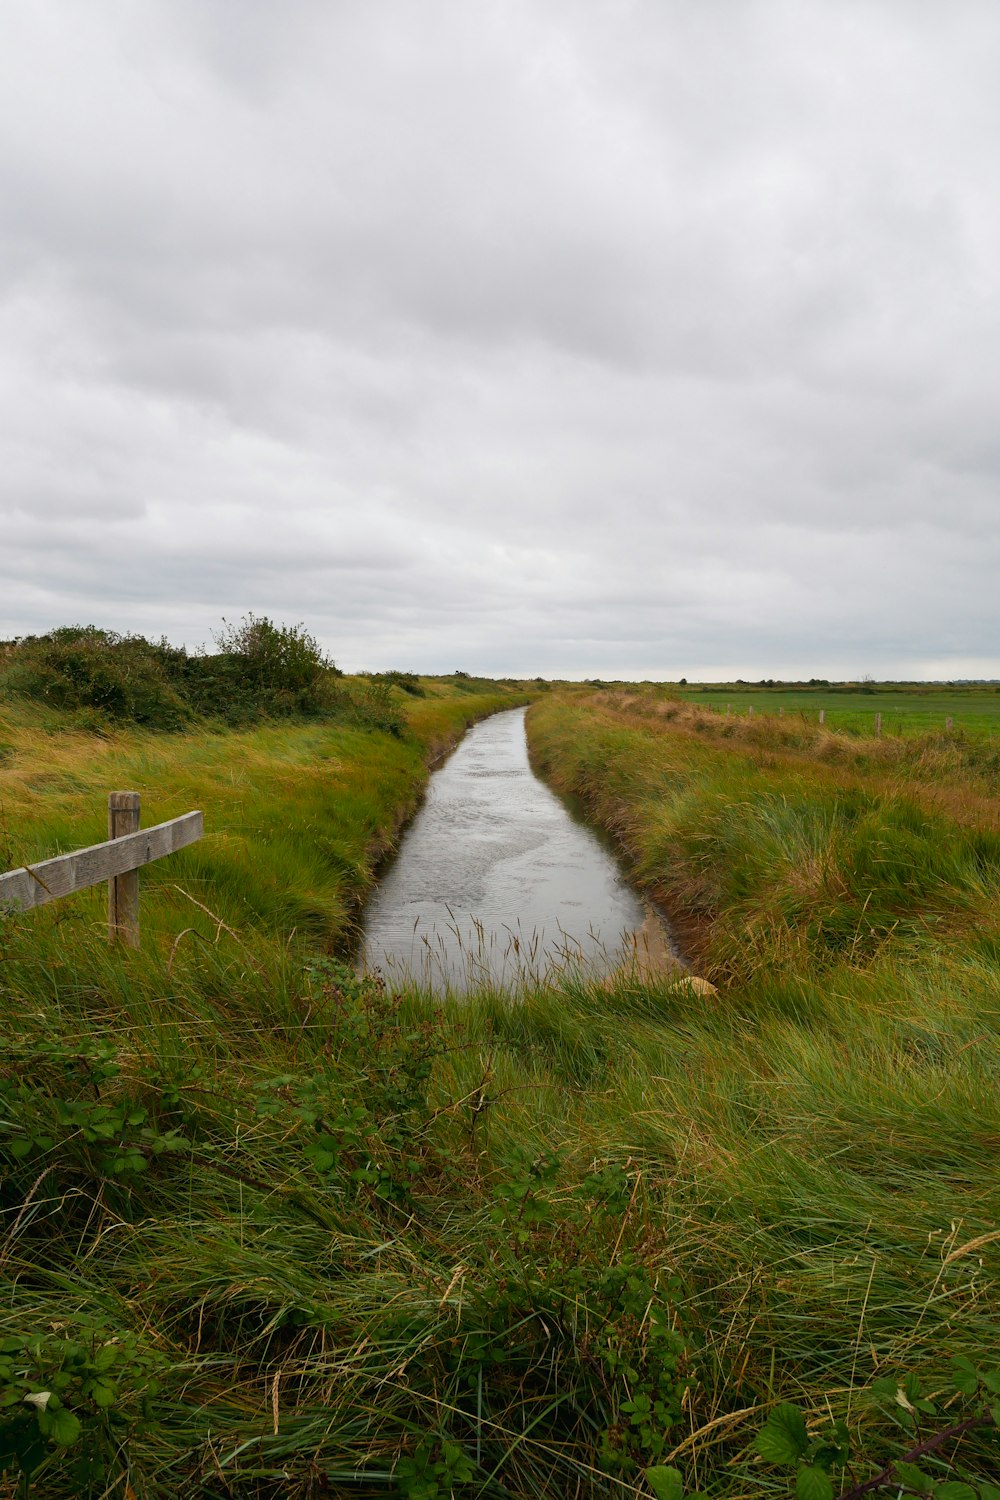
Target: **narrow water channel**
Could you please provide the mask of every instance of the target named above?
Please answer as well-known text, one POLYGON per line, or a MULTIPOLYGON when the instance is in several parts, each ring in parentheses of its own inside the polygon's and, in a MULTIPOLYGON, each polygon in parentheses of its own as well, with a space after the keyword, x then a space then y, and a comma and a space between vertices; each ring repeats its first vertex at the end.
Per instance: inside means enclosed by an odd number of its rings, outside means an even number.
MULTIPOLYGON (((610 853, 592 831, 577 821, 529 767, 523 708, 499 713, 473 726, 446 764, 432 775, 426 797, 366 913, 364 965, 381 971, 390 982, 413 980, 439 992, 464 991, 478 984, 511 985, 540 981, 571 968, 604 975, 650 942, 651 914, 625 880, 610 853)), ((652 941, 663 950, 662 928, 652 941)))

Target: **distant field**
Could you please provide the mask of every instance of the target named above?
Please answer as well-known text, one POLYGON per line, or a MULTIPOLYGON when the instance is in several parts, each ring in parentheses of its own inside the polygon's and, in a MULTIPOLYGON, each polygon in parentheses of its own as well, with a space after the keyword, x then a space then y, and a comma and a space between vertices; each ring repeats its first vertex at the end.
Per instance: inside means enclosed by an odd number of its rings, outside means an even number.
POLYGON ((871 691, 845 692, 829 689, 758 688, 750 685, 680 688, 684 700, 725 711, 727 703, 733 713, 745 714, 751 705, 757 713, 795 715, 815 724, 822 709, 827 727, 858 735, 872 734, 876 712, 882 714, 882 734, 922 734, 945 729, 950 716, 955 730, 987 736, 1000 732, 1000 688, 965 688, 936 685, 925 687, 887 688, 877 684, 871 691))

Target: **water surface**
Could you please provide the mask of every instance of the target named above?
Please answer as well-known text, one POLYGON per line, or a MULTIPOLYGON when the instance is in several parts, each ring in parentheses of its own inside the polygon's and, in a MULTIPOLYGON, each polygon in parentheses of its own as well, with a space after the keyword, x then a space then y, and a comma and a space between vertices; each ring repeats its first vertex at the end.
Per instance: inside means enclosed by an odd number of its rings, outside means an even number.
POLYGON ((512 983, 541 979, 568 966, 606 974, 632 952, 650 915, 596 835, 572 816, 529 766, 522 708, 501 712, 473 726, 449 760, 431 777, 426 798, 366 913, 365 967, 379 968, 392 982, 411 977, 438 990, 463 990, 481 982, 512 983))

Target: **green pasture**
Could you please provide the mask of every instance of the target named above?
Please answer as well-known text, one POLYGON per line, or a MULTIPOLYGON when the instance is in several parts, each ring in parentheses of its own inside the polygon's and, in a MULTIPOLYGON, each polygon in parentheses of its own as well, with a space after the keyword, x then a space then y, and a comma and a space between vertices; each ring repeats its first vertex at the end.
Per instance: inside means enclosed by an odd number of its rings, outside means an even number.
POLYGON ((825 724, 829 729, 860 736, 875 733, 875 714, 882 713, 882 734, 901 735, 945 733, 949 717, 956 732, 988 737, 1000 732, 1000 688, 966 688, 935 685, 897 688, 880 685, 855 692, 797 688, 759 688, 741 684, 732 686, 681 687, 676 694, 686 701, 724 713, 728 704, 732 714, 745 715, 751 706, 756 714, 792 717, 815 726, 821 709, 825 711, 825 724))

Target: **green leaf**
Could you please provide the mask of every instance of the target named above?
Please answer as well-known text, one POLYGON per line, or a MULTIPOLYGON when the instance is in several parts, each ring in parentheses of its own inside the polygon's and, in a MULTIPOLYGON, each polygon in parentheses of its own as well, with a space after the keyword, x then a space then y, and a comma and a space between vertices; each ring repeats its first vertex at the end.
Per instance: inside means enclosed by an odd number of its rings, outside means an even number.
POLYGON ((672 1466, 656 1465, 645 1470, 645 1478, 657 1500, 682 1500, 684 1487, 683 1478, 679 1470, 672 1466))
POLYGON ((975 1369, 969 1361, 963 1357, 955 1357, 952 1361, 952 1382, 959 1393, 969 1396, 975 1395, 979 1384, 979 1378, 975 1369))
POLYGON ((445 1441, 442 1444, 442 1454, 439 1468, 452 1486, 457 1482, 463 1482, 473 1479, 474 1469, 471 1462, 464 1452, 460 1445, 445 1441))
POLYGON ((53 1411, 51 1402, 46 1410, 38 1410, 37 1415, 39 1429, 43 1435, 55 1441, 59 1446, 68 1447, 78 1439, 82 1430, 80 1422, 74 1414, 62 1406, 53 1411))
POLYGON ((96 1378, 87 1383, 86 1392, 98 1407, 103 1409, 112 1406, 117 1398, 117 1388, 115 1384, 106 1378, 96 1378))
POLYGON ((131 1152, 126 1152, 115 1156, 112 1163, 112 1172, 116 1175, 122 1175, 128 1172, 141 1172, 148 1169, 148 1164, 144 1156, 131 1152))
POLYGON ((957 1481, 948 1481, 936 1486, 933 1492, 936 1500, 978 1500, 977 1491, 970 1485, 957 1481))
POLYGON ((790 1403, 781 1403, 770 1415, 767 1422, 756 1438, 756 1449, 766 1461, 779 1464, 793 1464, 805 1453, 808 1443, 805 1421, 801 1410, 790 1403))
POLYGON ((304 1150, 306 1156, 320 1172, 327 1171, 336 1166, 338 1157, 337 1151, 329 1149, 321 1145, 311 1145, 304 1150))
POLYGON ((895 1462, 893 1469, 893 1479, 898 1479, 900 1483, 919 1494, 926 1494, 934 1491, 933 1481, 915 1464, 900 1460, 895 1462))
POLYGON ((994 1370, 988 1371, 980 1372, 980 1378, 983 1384, 991 1393, 996 1395, 1000 1394, 1000 1371, 994 1370))
POLYGON ((832 1481, 825 1469, 815 1465, 800 1468, 796 1477, 795 1493, 798 1500, 833 1500, 834 1492, 832 1481))
POLYGON ((979 1490, 980 1500, 1000 1500, 1000 1488, 987 1481, 979 1481, 979 1490))
POLYGON ((829 1471, 833 1466, 842 1466, 848 1462, 850 1455, 850 1447, 831 1441, 814 1441, 810 1453, 811 1461, 829 1471))

